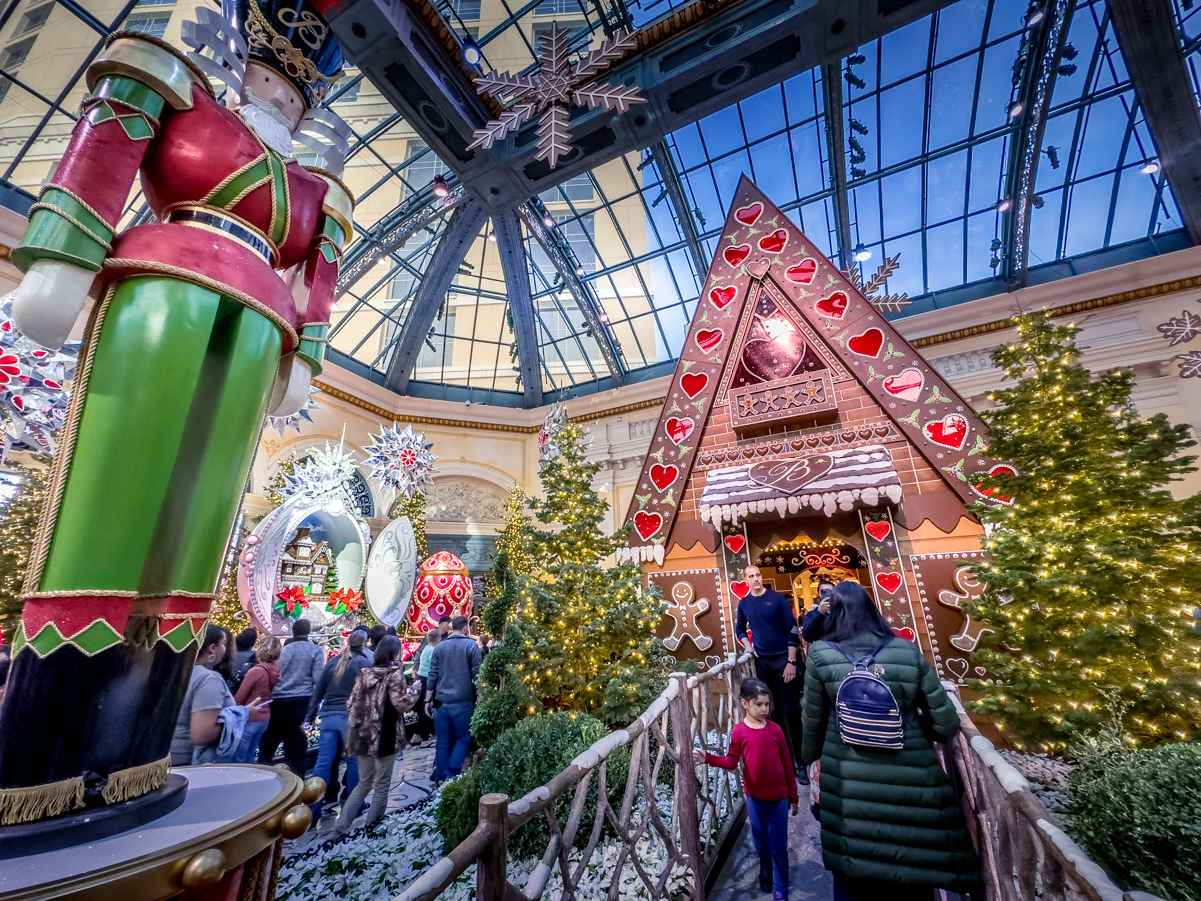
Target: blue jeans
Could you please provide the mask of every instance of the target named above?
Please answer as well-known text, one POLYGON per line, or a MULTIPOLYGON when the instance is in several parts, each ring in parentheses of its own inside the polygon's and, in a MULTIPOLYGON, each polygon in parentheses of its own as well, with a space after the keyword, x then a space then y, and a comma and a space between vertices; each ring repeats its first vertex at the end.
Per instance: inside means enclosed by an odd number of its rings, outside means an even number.
POLYGON ((471 702, 440 705, 434 712, 434 721, 436 737, 434 770, 431 777, 434 782, 440 782, 459 775, 462 771, 468 752, 471 739, 469 728, 474 706, 471 702))
POLYGON ((786 897, 789 886, 788 833, 789 800, 785 799, 773 801, 757 800, 747 796, 746 802, 753 840, 762 864, 770 860, 773 877, 773 893, 783 893, 786 897))
POLYGON ((263 720, 247 722, 240 742, 234 756, 234 763, 254 763, 257 759, 260 741, 268 726, 268 718, 263 720))
MULTIPOLYGON (((345 757, 346 761, 345 790, 348 795, 354 789, 358 781, 357 757, 345 754, 348 725, 347 715, 343 713, 327 713, 320 716, 320 731, 316 763, 309 775, 322 777, 328 786, 336 772, 340 759, 345 757)), ((311 805, 315 822, 320 818, 324 799, 319 799, 311 805)))

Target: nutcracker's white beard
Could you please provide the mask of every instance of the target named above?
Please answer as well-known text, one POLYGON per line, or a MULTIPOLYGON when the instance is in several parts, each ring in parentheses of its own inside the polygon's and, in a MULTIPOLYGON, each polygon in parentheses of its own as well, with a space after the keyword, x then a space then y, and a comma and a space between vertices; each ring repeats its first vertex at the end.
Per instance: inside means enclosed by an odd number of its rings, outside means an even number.
POLYGON ((286 159, 290 159, 293 154, 293 145, 292 130, 288 121, 272 104, 260 98, 251 89, 246 89, 238 110, 239 115, 263 142, 268 147, 286 159))

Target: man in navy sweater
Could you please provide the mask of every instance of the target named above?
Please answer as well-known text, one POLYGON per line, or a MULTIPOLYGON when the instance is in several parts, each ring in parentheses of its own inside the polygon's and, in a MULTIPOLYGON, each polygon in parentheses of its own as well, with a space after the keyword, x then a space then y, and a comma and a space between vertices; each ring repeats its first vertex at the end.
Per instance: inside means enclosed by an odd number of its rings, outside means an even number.
POLYGON ((754 648, 756 675, 768 685, 772 698, 771 718, 781 727, 789 744, 798 777, 802 783, 807 782, 806 770, 799 759, 801 741, 800 692, 803 682, 798 667, 800 643, 796 620, 791 601, 787 596, 765 587, 760 569, 752 564, 744 569, 744 579, 751 590, 738 604, 736 620, 736 636, 745 648, 754 648), (748 625, 751 635, 748 640, 748 625))

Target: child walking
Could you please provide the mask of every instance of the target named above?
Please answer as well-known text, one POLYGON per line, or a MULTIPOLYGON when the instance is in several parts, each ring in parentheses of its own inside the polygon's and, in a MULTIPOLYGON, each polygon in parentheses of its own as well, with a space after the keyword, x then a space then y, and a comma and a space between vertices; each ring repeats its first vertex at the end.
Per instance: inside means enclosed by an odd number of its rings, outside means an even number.
POLYGON ((740 686, 740 701, 745 720, 733 728, 728 754, 723 756, 694 750, 694 761, 733 771, 742 761, 746 801, 754 843, 760 858, 759 887, 762 892, 772 891, 773 901, 787 901, 789 885, 788 836, 788 814, 798 814, 797 783, 790 751, 782 729, 770 719, 771 697, 768 685, 757 679, 747 679, 740 686))

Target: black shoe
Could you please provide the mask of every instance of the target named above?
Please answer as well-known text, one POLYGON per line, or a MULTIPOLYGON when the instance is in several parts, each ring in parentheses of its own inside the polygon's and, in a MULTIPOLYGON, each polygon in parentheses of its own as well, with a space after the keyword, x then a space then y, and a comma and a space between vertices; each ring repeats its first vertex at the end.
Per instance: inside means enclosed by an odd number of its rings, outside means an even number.
POLYGON ((811 783, 806 769, 801 769, 797 775, 798 785, 807 786, 811 783))
POLYGON ((770 864, 765 865, 761 863, 759 873, 758 885, 761 892, 770 892, 773 888, 773 883, 772 872, 770 864))

